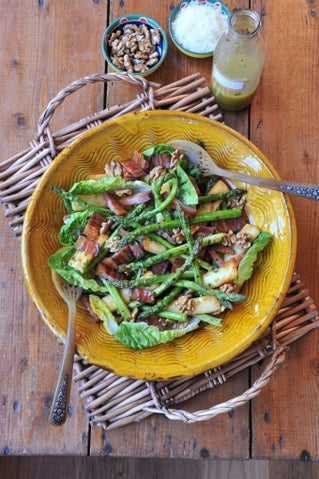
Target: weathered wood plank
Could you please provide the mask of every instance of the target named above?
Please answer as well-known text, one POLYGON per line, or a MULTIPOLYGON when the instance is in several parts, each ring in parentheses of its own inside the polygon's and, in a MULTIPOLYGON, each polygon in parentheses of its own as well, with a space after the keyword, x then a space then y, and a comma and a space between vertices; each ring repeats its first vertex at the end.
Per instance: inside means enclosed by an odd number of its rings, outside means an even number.
MULTIPOLYGON (((1 93, 0 97, 1 109, 0 127, 1 131, 0 158, 4 160, 28 147, 28 141, 34 137, 37 119, 49 101, 62 87, 84 75, 103 71, 104 63, 100 50, 100 39, 104 30, 107 7, 107 1, 81 3, 77 4, 54 1, 24 2, 0 0, 1 31, 4 44, 0 54, 1 93)), ((48 415, 58 369, 62 356, 62 347, 58 345, 52 333, 46 328, 34 306, 30 302, 24 283, 20 262, 20 242, 14 240, 1 208, 0 216, 1 226, 0 246, 1 266, 0 303, 0 367, 2 376, 0 411, 0 454, 87 454, 88 425, 77 391, 73 389, 70 408, 71 417, 64 429, 56 429, 48 425, 48 415)), ((62 127, 87 115, 103 105, 103 86, 99 86, 75 94, 74 98, 68 98, 56 113, 51 125, 62 127)))
MULTIPOLYGON (((248 405, 235 411, 233 415, 224 415, 205 423, 188 425, 175 421, 169 421, 164 417, 152 417, 138 424, 134 424, 118 430, 103 432, 97 427, 92 427, 91 440, 91 454, 108 454, 116 456, 157 456, 198 458, 199 457, 218 457, 249 458, 249 410, 248 405)), ((167 58, 161 68, 147 79, 163 84, 172 82, 199 71, 206 79, 209 86, 210 82, 212 59, 199 60, 184 56, 176 48, 169 39, 169 52, 167 58)), ((189 402, 185 407, 200 409, 208 408, 225 400, 232 398, 245 391, 248 386, 248 373, 244 372, 236 378, 213 391, 204 394, 189 402)), ((167 30, 167 23, 170 12, 171 2, 167 1, 149 3, 145 2, 142 13, 155 19, 167 30)), ((132 87, 125 84, 117 84, 116 88, 109 88, 107 101, 109 106, 132 99, 132 87)), ((111 14, 110 21, 119 16, 132 12, 140 11, 140 2, 129 0, 124 3, 111 2, 111 14)), ((235 124, 244 135, 247 130, 248 120, 247 111, 236 116, 228 113, 229 124, 235 124)), ((229 8, 248 6, 248 2, 228 2, 229 8)))
MULTIPOLYGON (((292 0, 281 2, 272 0, 265 2, 259 1, 253 2, 256 9, 264 12, 264 27, 263 31, 266 53, 266 64, 261 86, 251 111, 251 139, 264 152, 283 178, 292 180, 319 184, 319 170, 318 165, 319 147, 318 140, 319 134, 318 125, 319 105, 315 85, 319 74, 317 46, 319 41, 318 22, 314 4, 310 2, 298 5, 298 10, 292 0)), ((253 430, 252 454, 254 458, 276 457, 280 458, 295 457, 317 460, 319 456, 318 441, 319 424, 317 411, 319 402, 318 395, 318 331, 314 331, 291 346, 284 366, 279 369, 271 382, 265 390, 252 404, 253 430)), ((295 210, 298 238, 296 268, 318 306, 319 300, 319 285, 315 274, 310 274, 317 267, 319 260, 317 219, 319 212, 319 203, 293 197, 291 201, 295 210)), ((257 366, 253 374, 254 378, 259 373, 257 366)))
POLYGON ((108 478, 137 479, 144 478, 155 479, 161 477, 167 477, 177 479, 186 479, 195 477, 199 479, 285 479, 319 479, 319 464, 304 463, 296 461, 260 461, 254 460, 246 461, 224 460, 197 460, 169 459, 103 458, 99 457, 83 458, 70 457, 57 459, 56 457, 25 457, 19 458, 5 457, 0 459, 0 471, 1 477, 9 477, 13 479, 27 478, 42 479, 45 475, 46 479, 68 479, 72 477, 105 477, 106 473, 108 478))

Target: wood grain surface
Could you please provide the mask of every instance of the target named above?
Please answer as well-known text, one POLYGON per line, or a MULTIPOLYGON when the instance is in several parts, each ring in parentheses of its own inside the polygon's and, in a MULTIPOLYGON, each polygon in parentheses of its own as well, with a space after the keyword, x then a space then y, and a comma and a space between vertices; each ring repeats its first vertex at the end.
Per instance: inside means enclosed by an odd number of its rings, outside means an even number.
MULTIPOLYGON (((162 472, 160 458, 175 458, 179 460, 164 467, 175 468, 173 477, 181 477, 178 466, 181 459, 208 459, 208 461, 187 461, 189 469, 200 477, 236 478, 265 477, 318 477, 309 475, 306 462, 319 460, 318 382, 319 368, 319 350, 318 331, 314 331, 293 344, 288 351, 286 360, 259 396, 242 407, 208 422, 187 425, 156 416, 120 429, 107 432, 96 426, 90 427, 75 385, 72 391, 69 420, 63 428, 57 429, 47 423, 58 367, 62 357, 62 348, 41 320, 26 291, 20 263, 20 244, 13 236, 1 207, 0 214, 1 229, 0 242, 1 274, 0 289, 0 368, 2 380, 0 390, 0 455, 87 455, 127 457, 118 463, 113 462, 114 477, 161 477, 149 473, 153 467, 162 472), (251 459, 292 459, 297 461, 293 470, 279 462, 255 461, 249 463, 233 460, 251 459), (265 476, 256 475, 254 467, 264 468, 265 476), (126 469, 136 471, 130 476, 125 476, 126 469), (232 459, 226 463, 211 459, 232 459), (233 473, 235 464, 241 475, 233 473), (142 463, 132 458, 145 458, 142 463), (153 466, 147 461, 154 457, 153 466)), ((151 2, 144 0, 87 0, 80 2, 0 0, 0 21, 4 44, 0 51, 0 162, 26 148, 36 132, 37 120, 51 98, 69 83, 86 75, 105 72, 105 65, 99 46, 106 24, 124 13, 141 13, 153 17, 167 29, 167 20, 174 2, 166 0, 151 2)), ((318 77, 319 10, 316 2, 297 2, 290 0, 227 0, 229 10, 250 6, 262 14, 266 59, 262 81, 251 108, 239 113, 224 113, 224 122, 249 138, 264 152, 283 178, 319 184, 318 77)), ((299 198, 292 198, 298 229, 298 250, 296 267, 315 301, 319 304, 319 286, 317 275, 319 255, 318 240, 318 203, 299 198)), ((86 87, 68 97, 54 114, 52 128, 60 128, 102 108, 129 100, 137 94, 136 89, 126 84, 96 85, 86 87)), ((211 59, 200 60, 184 57, 169 40, 169 52, 163 67, 148 79, 164 84, 198 71, 210 81, 211 59)), ((250 370, 244 371, 221 387, 196 397, 187 404, 188 409, 202 409, 240 394, 259 376, 264 365, 260 364, 250 370)), ((10 462, 1 462, 0 477, 21 477, 12 475, 1 476, 1 467, 10 468, 10 462)), ((95 463, 96 471, 102 463, 95 463)))

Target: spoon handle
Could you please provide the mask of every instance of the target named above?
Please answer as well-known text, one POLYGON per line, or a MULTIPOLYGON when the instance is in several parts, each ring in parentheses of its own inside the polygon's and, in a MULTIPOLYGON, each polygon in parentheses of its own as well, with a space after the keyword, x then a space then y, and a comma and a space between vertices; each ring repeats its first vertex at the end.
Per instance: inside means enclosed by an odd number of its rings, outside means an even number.
POLYGON ((218 171, 214 170, 215 174, 219 174, 226 178, 235 180, 278 191, 285 193, 294 195, 314 200, 319 200, 319 185, 308 184, 292 182, 270 178, 258 177, 218 168, 218 171))
POLYGON ((74 301, 70 301, 68 304, 68 327, 66 341, 64 348, 64 353, 55 390, 49 418, 51 424, 55 426, 60 426, 65 423, 67 416, 69 400, 72 378, 72 374, 74 358, 75 340, 75 317, 76 309, 74 301))

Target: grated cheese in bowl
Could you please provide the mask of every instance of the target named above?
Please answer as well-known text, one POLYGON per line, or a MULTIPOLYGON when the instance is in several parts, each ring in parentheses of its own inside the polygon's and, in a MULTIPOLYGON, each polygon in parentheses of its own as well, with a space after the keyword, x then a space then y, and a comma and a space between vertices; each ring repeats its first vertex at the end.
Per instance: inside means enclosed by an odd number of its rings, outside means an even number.
POLYGON ((188 2, 181 2, 173 11, 170 20, 169 26, 172 39, 176 46, 186 54, 193 53, 197 56, 212 55, 216 45, 222 33, 226 32, 228 28, 228 18, 231 14, 226 7, 219 2, 215 2, 192 0, 188 2))

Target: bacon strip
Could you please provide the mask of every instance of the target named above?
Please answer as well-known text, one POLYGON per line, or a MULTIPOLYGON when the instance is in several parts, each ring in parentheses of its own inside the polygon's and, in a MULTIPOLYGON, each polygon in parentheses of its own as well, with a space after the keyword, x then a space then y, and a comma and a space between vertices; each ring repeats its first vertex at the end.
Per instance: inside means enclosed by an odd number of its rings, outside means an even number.
POLYGON ((110 267, 100 262, 97 266, 95 272, 97 276, 101 276, 106 279, 112 282, 113 281, 118 280, 122 280, 126 279, 125 275, 110 267))
POLYGON ((153 291, 151 290, 135 287, 137 288, 134 288, 130 289, 130 296, 132 300, 140 301, 147 304, 154 304, 156 299, 153 291))
POLYGON ((87 237, 89 239, 94 241, 99 237, 100 231, 102 224, 107 220, 103 216, 98 213, 94 212, 93 212, 88 221, 83 231, 83 235, 87 237))
POLYGON ((103 265, 107 266, 109 268, 116 269, 119 265, 133 261, 135 257, 129 244, 124 246, 120 250, 116 252, 111 256, 103 259, 102 261, 103 265))
POLYGON ((245 215, 241 215, 243 216, 236 218, 232 218, 224 220, 219 220, 215 222, 211 223, 217 228, 215 229, 220 232, 225 232, 225 233, 231 230, 231 231, 235 232, 240 231, 243 227, 245 225, 246 221, 245 215))
POLYGON ((121 198, 119 201, 120 204, 125 206, 138 204, 145 203, 151 199, 152 195, 152 191, 150 189, 149 191, 145 191, 134 194, 121 198))
POLYGON ((149 163, 150 169, 159 166, 163 167, 167 169, 171 167, 171 155, 167 153, 157 153, 152 155, 149 159, 149 163))
POLYGON ((124 216, 128 213, 127 212, 121 205, 115 195, 112 194, 104 191, 103 196, 106 201, 106 203, 109 209, 118 216, 124 216))
POLYGON ((80 235, 74 245, 75 248, 80 251, 85 252, 90 256, 92 257, 92 258, 97 256, 99 252, 100 248, 99 244, 96 243, 92 240, 82 235, 80 235))
POLYGON ((144 160, 144 159, 140 153, 136 151, 133 151, 131 158, 122 162, 121 164, 123 169, 123 175, 125 179, 137 179, 141 177, 146 175, 148 170, 149 165, 148 161, 144 160))

